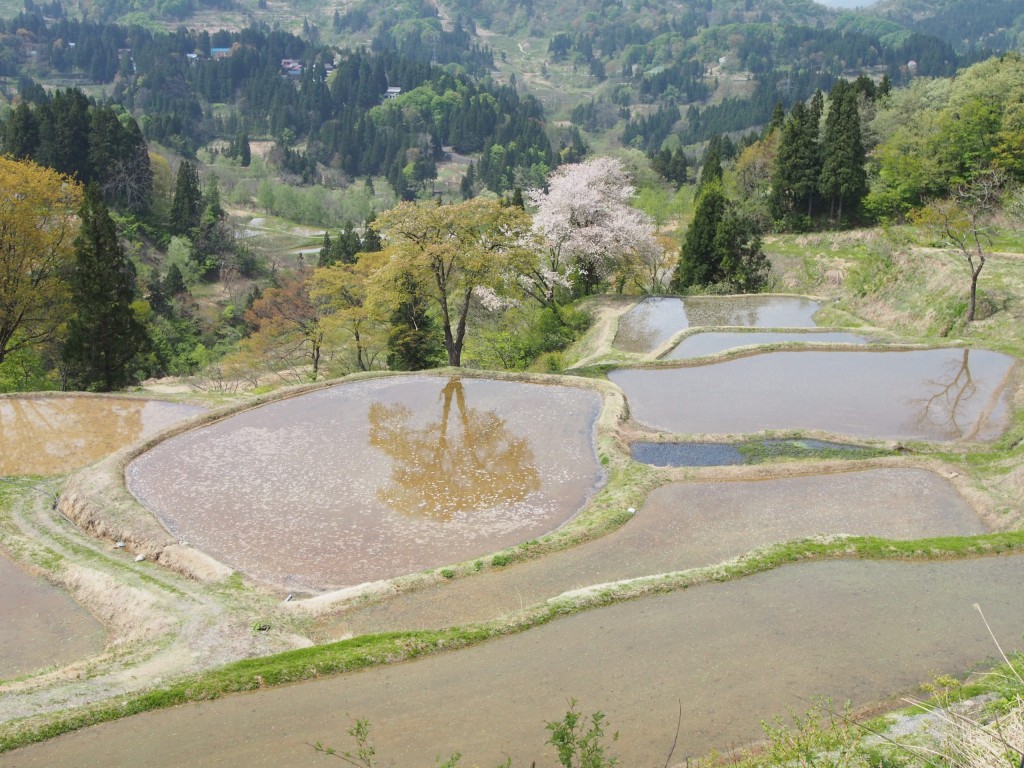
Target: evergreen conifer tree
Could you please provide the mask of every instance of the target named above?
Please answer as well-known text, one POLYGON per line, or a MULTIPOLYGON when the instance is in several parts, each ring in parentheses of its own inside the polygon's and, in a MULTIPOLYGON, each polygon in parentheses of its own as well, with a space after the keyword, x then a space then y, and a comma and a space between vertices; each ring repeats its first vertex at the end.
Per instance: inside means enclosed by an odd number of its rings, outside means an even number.
POLYGON ((202 209, 202 198, 197 170, 189 161, 183 161, 178 170, 175 191, 170 216, 170 231, 176 235, 189 235, 199 226, 202 209))
POLYGON ((761 248, 761 243, 749 221, 740 214, 726 195, 720 181, 711 181, 703 188, 698 199, 693 221, 686 233, 679 261, 670 286, 674 293, 684 293, 692 288, 721 285, 732 291, 747 292, 761 289, 768 275, 769 263, 761 248))
POLYGON ((364 222, 364 234, 361 243, 360 252, 377 252, 383 250, 383 245, 377 232, 372 226, 376 218, 375 214, 371 212, 364 222))
POLYGON ((715 250, 715 237, 719 223, 724 215, 727 203, 727 199, 720 182, 712 182, 705 185, 702 189, 696 205, 694 217, 685 235, 679 262, 671 282, 670 289, 675 293, 683 293, 694 286, 706 285, 717 282, 720 265, 715 250))
POLYGON ((333 265, 334 262, 332 250, 332 241, 330 237, 329 232, 325 231, 322 246, 319 252, 318 263, 318 267, 325 267, 333 265))
POLYGON ((428 299, 419 294, 413 277, 406 272, 404 276, 405 296, 392 314, 387 345, 387 363, 390 370, 409 371, 428 369, 442 365, 445 360, 445 352, 439 328, 427 311, 428 299))
POLYGON ((165 295, 172 298, 188 291, 178 264, 172 264, 169 268, 166 276, 163 282, 163 291, 165 295))
POLYGON ((865 167, 866 156, 862 139, 858 105, 858 90, 848 87, 839 87, 838 82, 830 97, 830 108, 826 120, 822 146, 823 161, 819 182, 819 188, 822 195, 830 200, 830 217, 835 222, 841 222, 845 205, 848 211, 858 206, 867 193, 867 179, 865 167))
POLYGON ((118 239, 115 227, 97 186, 93 184, 88 187, 79 214, 81 225, 75 244, 75 261, 69 279, 75 313, 69 322, 63 353, 69 380, 75 388, 106 391, 123 388, 132 381, 131 364, 147 345, 147 336, 144 327, 136 320, 131 307, 134 291, 134 270, 118 239))
POLYGON ((698 189, 703 189, 705 186, 713 181, 720 181, 723 176, 723 172, 721 164, 721 159, 718 142, 711 140, 708 144, 704 157, 701 169, 701 173, 698 185, 698 189))

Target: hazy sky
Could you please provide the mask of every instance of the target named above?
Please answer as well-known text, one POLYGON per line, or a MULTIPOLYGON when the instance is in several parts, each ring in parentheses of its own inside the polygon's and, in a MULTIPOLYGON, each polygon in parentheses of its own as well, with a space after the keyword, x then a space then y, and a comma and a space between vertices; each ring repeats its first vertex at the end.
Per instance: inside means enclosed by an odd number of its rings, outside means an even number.
POLYGON ((873 4, 874 0, 814 0, 823 5, 834 8, 846 8, 865 7, 873 4))

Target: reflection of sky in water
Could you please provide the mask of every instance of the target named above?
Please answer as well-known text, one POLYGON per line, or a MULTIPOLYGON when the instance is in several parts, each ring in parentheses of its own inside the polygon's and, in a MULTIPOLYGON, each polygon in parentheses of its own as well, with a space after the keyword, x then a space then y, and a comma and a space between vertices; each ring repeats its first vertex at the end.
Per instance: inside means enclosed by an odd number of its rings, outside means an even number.
POLYGON ((868 339, 863 336, 847 333, 821 332, 782 332, 760 331, 756 332, 710 332, 696 333, 685 338, 664 357, 664 359, 690 359, 714 354, 742 346, 797 342, 812 344, 866 344, 868 339))
POLYGON ((168 402, 96 397, 66 397, 55 396, 39 398, 0 398, 0 476, 26 474, 57 474, 83 466, 187 418, 197 415, 203 409, 168 402))
POLYGON ((168 440, 133 462, 128 471, 130 489, 177 535, 244 572, 283 586, 302 588, 343 586, 457 562, 527 540, 557 527, 580 508, 603 476, 594 452, 593 429, 600 406, 600 396, 584 390, 488 380, 417 376, 378 379, 340 385, 235 415, 219 423, 168 440))
POLYGON ((746 296, 720 297, 647 298, 620 318, 614 346, 625 351, 645 353, 656 349, 680 331, 690 327, 729 326, 760 328, 807 328, 816 326, 811 316, 820 308, 818 303, 804 298, 750 295, 746 296))
POLYGON ((683 434, 756 432, 771 429, 815 429, 861 437, 940 440, 992 440, 1004 430, 1009 411, 1007 379, 1016 362, 1008 356, 983 350, 944 349, 894 352, 772 352, 709 365, 665 370, 617 370, 608 377, 625 391, 634 418, 651 427, 683 434))

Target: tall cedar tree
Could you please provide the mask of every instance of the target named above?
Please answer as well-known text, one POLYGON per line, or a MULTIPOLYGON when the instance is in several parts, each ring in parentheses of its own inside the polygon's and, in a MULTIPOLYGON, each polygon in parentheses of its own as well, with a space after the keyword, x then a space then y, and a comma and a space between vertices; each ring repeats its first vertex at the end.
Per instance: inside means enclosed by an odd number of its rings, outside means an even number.
POLYGON ((714 181, 721 181, 723 174, 721 163, 720 143, 712 141, 708 143, 704 156, 698 185, 698 189, 703 189, 705 186, 714 181))
POLYGON ((200 189, 198 173, 195 167, 189 161, 183 161, 179 167, 176 182, 176 186, 170 216, 170 231, 176 235, 190 235, 199 225, 202 212, 202 195, 200 189))
POLYGON ((810 109, 802 102, 796 102, 783 128, 772 179, 772 196, 773 215, 780 220, 793 222, 794 218, 805 214, 809 220, 813 214, 813 204, 820 172, 820 154, 818 142, 818 122, 821 112, 812 105, 810 109))
POLYGON ((694 218, 686 232, 679 263, 673 276, 670 288, 674 293, 682 293, 694 286, 708 285, 719 281, 720 265, 715 253, 715 238, 718 227, 725 214, 728 202, 720 182, 710 182, 704 186, 696 205, 694 218))
POLYGON ((132 310, 134 270, 118 239, 115 227, 96 184, 87 188, 79 214, 81 224, 75 243, 75 258, 69 281, 75 313, 69 322, 63 353, 70 383, 77 388, 98 391, 110 391, 126 387, 131 381, 130 365, 147 345, 147 336, 144 328, 136 319, 132 310))
POLYGON ((822 166, 819 182, 819 191, 830 203, 830 218, 835 222, 841 222, 845 205, 848 211, 857 208, 867 193, 867 177, 865 167, 865 152, 862 139, 858 103, 858 90, 839 80, 830 95, 830 109, 826 119, 822 144, 822 166))

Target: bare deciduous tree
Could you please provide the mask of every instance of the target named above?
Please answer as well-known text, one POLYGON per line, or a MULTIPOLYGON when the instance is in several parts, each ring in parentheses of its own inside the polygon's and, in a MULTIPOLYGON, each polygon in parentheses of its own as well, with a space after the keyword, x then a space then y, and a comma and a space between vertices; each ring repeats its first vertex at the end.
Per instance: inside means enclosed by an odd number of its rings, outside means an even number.
POLYGON ((1000 205, 1006 183, 1005 175, 997 169, 980 173, 970 181, 958 185, 950 198, 929 204, 914 217, 916 222, 930 228, 941 237, 946 247, 957 252, 965 260, 970 272, 969 306, 966 318, 968 322, 975 320, 977 285, 979 277, 985 265, 992 239, 991 234, 992 220, 1000 205))

